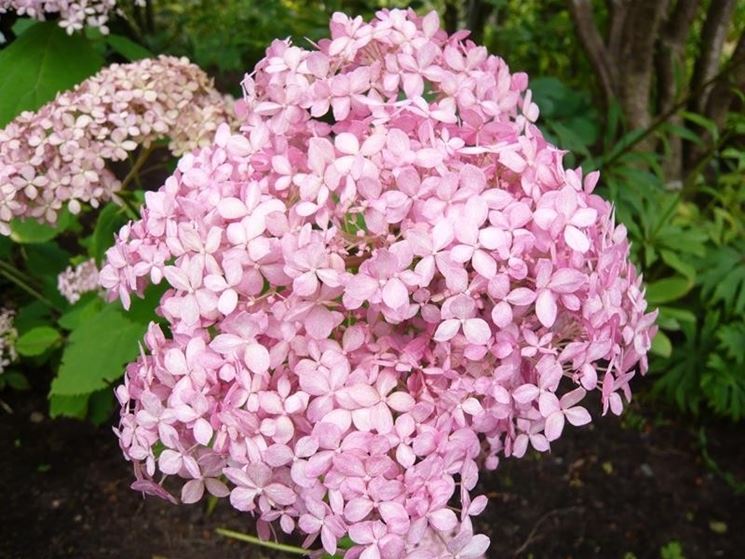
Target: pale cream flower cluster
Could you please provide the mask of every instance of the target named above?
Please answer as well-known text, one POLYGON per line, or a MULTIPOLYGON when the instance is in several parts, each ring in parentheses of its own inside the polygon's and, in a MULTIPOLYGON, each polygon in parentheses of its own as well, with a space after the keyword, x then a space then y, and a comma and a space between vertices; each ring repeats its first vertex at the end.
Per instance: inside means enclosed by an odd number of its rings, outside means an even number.
POLYGON ((72 304, 76 303, 84 293, 96 290, 99 288, 98 282, 99 272, 94 259, 89 259, 75 266, 68 266, 63 272, 58 275, 58 291, 72 304))
POLYGON ((123 184, 110 167, 110 163, 127 160, 138 147, 148 149, 157 139, 170 138, 169 148, 176 156, 209 143, 219 124, 232 119, 232 102, 214 89, 212 80, 199 68, 184 58, 161 56, 128 64, 113 64, 35 112, 24 112, 0 132, 0 234, 10 234, 9 221, 16 217, 31 217, 43 222, 54 223, 60 210, 66 205, 76 214, 84 202, 96 207, 100 200, 110 200, 123 184))

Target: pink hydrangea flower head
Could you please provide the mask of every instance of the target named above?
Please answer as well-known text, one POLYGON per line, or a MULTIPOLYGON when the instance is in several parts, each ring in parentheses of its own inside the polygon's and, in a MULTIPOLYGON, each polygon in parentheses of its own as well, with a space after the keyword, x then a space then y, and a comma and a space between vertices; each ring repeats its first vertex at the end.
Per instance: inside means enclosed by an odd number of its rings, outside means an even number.
POLYGON ((501 457, 522 456, 530 445, 544 453, 569 425, 583 425, 591 419, 582 402, 594 390, 611 412, 620 412, 634 370, 644 372, 656 314, 647 312, 641 280, 631 263, 624 228, 614 224, 611 205, 592 192, 597 176, 563 168, 561 151, 543 139, 524 73, 511 73, 504 61, 468 40, 466 32, 447 36, 434 13, 419 18, 413 11, 382 10, 371 23, 336 13, 330 24, 331 36, 311 51, 277 40, 243 83, 245 95, 236 107, 242 122, 239 134, 220 126, 213 145, 183 156, 174 175, 145 202, 140 219, 122 228, 100 275, 102 286, 126 305, 150 283, 168 282, 160 307, 171 333, 167 338, 155 324, 146 335, 147 352, 129 366, 117 394, 122 406, 119 444, 145 480, 185 487, 185 502, 201 497, 205 479, 224 479, 234 506, 258 517, 261 534, 276 519, 284 531, 298 530, 333 554, 343 533, 355 542, 346 558, 476 558, 486 553, 488 537, 474 533, 471 518, 482 512, 487 500, 474 494, 480 465, 495 468, 501 457), (450 505, 459 499, 459 515, 450 505))

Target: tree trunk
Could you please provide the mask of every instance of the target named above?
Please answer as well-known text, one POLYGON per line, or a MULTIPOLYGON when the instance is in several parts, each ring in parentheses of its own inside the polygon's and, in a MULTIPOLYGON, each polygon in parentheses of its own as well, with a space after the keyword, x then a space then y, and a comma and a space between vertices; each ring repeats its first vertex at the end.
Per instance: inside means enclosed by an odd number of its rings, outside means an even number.
MULTIPOLYGON (((735 0, 712 0, 702 31, 701 41, 702 49, 701 53, 695 64, 691 83, 695 85, 705 83, 711 80, 719 72, 722 51, 735 4, 735 0)), ((697 113, 704 113, 711 87, 707 87, 701 90, 692 100, 690 110, 697 113)))
MULTIPOLYGON (((670 16, 663 27, 658 46, 655 63, 657 74, 656 78, 657 96, 657 113, 665 113, 671 110, 681 99, 685 93, 686 85, 682 81, 685 71, 683 57, 686 40, 701 0, 678 0, 670 16)), ((683 173, 683 141, 679 135, 672 135, 668 140, 668 151, 663 162, 663 166, 667 180, 681 180, 683 173)), ((670 122, 676 125, 683 125, 683 119, 678 113, 670 118, 670 122)))
MULTIPOLYGON (((625 19, 618 61, 615 61, 618 68, 618 98, 630 129, 643 129, 649 126, 651 118, 650 113, 650 95, 652 82, 655 41, 667 9, 668 0, 631 0, 625 19)), ((647 141, 641 144, 640 149, 649 149, 651 144, 647 141)))
POLYGON ((616 96, 615 79, 610 57, 599 31, 595 23, 592 6, 590 0, 568 0, 568 6, 577 31, 578 36, 598 80, 601 89, 603 105, 607 108, 616 96))

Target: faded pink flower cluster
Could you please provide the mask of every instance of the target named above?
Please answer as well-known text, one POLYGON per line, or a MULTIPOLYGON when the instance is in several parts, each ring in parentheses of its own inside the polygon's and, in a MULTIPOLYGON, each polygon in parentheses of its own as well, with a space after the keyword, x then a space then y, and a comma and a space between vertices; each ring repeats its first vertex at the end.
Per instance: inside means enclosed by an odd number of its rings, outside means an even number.
POLYGON ((55 222, 59 211, 66 205, 75 214, 81 209, 81 202, 97 206, 99 201, 112 198, 122 183, 108 167, 106 163, 126 160, 138 146, 146 148, 160 138, 170 137, 170 149, 178 155, 209 143, 219 124, 229 120, 230 103, 214 89, 210 78, 199 68, 184 58, 162 56, 127 64, 113 64, 35 112, 24 112, 0 132, 0 234, 10 234, 9 221, 15 217, 30 217, 51 223, 55 222))
POLYGON ((245 99, 237 106, 244 121, 240 135, 220 127, 213 146, 182 157, 174 174, 159 191, 148 193, 141 219, 122 228, 101 275, 101 284, 128 306, 130 295, 164 279, 169 286, 159 308, 171 331, 168 337, 153 323, 146 336, 147 352, 129 366, 117 394, 123 410, 118 434, 125 456, 135 463, 136 489, 176 501, 167 488, 176 486, 184 503, 199 501, 205 491, 257 516, 260 536, 268 538, 274 520, 286 534, 298 530, 332 554, 345 533, 355 542, 345 558, 474 558, 486 552, 488 537, 474 532, 472 518, 485 509, 486 497, 473 495, 480 466, 496 468, 501 456, 523 457, 529 446, 544 453, 567 425, 584 425, 592 419, 582 403, 588 391, 599 390, 605 412, 621 413, 637 365, 644 373, 655 314, 647 314, 641 281, 629 260, 625 228, 614 225, 611 205, 592 192, 599 175, 564 169, 560 150, 546 142, 534 123, 538 115, 523 73, 510 74, 506 62, 467 40, 467 32, 447 36, 434 13, 420 19, 412 11, 384 10, 370 23, 335 13, 330 38, 311 51, 277 40, 244 83, 245 99))
MULTIPOLYGON (((98 28, 104 33, 108 33, 109 14, 116 9, 117 0, 0 0, 0 14, 13 10, 20 16, 25 16, 34 19, 44 21, 49 14, 59 14, 59 25, 71 34, 82 29, 86 26, 98 28)), ((144 0, 134 0, 137 5, 144 5, 144 0)))
POLYGON ((77 302, 83 294, 99 289, 98 269, 94 259, 89 259, 75 266, 68 266, 63 272, 58 275, 58 291, 72 304, 77 302))

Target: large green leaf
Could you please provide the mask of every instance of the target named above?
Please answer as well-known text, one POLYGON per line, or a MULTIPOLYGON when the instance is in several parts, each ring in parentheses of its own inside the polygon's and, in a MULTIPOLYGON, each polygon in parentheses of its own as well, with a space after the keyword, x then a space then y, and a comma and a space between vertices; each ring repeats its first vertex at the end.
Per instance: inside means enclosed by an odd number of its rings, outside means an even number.
POLYGON ((50 395, 50 402, 49 413, 51 418, 62 417, 69 417, 82 420, 86 418, 95 424, 100 425, 106 422, 111 416, 113 408, 113 392, 109 387, 89 394, 68 396, 50 395))
POLYGON ((69 396, 93 392, 104 388, 122 375, 125 364, 137 356, 139 349, 139 343, 146 330, 146 324, 134 321, 117 306, 112 304, 106 306, 98 313, 81 323, 69 336, 57 377, 53 380, 51 394, 56 395, 69 396))
POLYGON ((12 26, 12 30, 15 35, 19 36, 36 23, 36 20, 29 18, 18 18, 12 26))
POLYGON ((58 319, 58 323, 60 327, 66 330, 75 330, 84 322, 95 316, 105 304, 97 292, 91 292, 85 294, 58 319))
POLYGON ((100 69, 103 64, 103 59, 93 48, 88 40, 80 34, 69 36, 54 22, 39 22, 28 29, 15 41, 0 52, 0 127, 4 126, 23 110, 34 110, 55 97, 58 92, 69 89, 100 69))
POLYGON ((86 416, 88 411, 88 402, 91 394, 86 394, 67 396, 63 396, 52 394, 49 399, 50 404, 49 413, 51 418, 62 417, 71 417, 83 420, 86 416))

